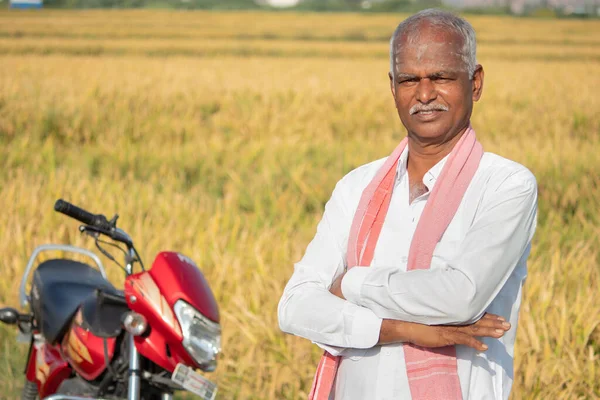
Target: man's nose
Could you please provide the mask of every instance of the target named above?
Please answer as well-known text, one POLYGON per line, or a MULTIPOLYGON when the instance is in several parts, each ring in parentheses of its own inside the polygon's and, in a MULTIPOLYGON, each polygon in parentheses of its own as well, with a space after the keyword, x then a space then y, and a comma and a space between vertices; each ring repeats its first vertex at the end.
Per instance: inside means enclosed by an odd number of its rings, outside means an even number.
POLYGON ((430 79, 426 78, 420 80, 417 86, 416 91, 416 100, 422 103, 427 104, 436 99, 437 93, 434 85, 430 79))

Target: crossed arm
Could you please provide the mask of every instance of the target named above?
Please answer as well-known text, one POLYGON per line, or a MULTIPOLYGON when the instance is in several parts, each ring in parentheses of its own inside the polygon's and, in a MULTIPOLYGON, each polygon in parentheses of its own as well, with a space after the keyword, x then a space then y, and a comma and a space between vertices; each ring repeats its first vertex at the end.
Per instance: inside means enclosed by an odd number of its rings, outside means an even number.
POLYGON ((344 203, 346 195, 342 180, 336 187, 317 229, 317 233, 300 262, 296 264, 294 273, 287 285, 279 305, 279 322, 282 330, 311 340, 335 355, 347 348, 369 348, 377 344, 399 341, 412 341, 417 324, 430 325, 450 325, 471 324, 480 319, 486 309, 507 280, 525 251, 535 228, 537 193, 534 178, 527 175, 508 179, 502 183, 482 206, 457 251, 458 256, 447 261, 441 268, 403 272, 396 267, 379 266, 375 268, 355 267, 345 273, 344 261, 347 236, 352 217, 344 203), (338 221, 347 221, 347 225, 342 224, 338 221))

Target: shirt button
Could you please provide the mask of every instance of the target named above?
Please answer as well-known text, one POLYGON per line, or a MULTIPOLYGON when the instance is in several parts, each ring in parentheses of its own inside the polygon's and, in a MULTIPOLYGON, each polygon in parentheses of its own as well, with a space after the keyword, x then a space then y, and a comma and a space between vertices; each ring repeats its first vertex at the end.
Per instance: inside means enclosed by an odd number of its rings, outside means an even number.
POLYGON ((386 356, 390 356, 391 354, 391 350, 387 349, 385 350, 384 351, 384 355, 386 356))

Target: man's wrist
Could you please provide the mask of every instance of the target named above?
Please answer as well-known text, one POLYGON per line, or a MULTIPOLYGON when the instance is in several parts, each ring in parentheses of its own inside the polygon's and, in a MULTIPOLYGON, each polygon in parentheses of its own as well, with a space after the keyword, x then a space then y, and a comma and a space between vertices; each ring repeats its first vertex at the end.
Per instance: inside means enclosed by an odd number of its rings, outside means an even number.
POLYGON ((412 336, 414 333, 413 326, 414 324, 403 321, 388 319, 384 319, 381 326, 379 339, 378 343, 379 345, 396 343, 408 343, 412 342, 412 336))

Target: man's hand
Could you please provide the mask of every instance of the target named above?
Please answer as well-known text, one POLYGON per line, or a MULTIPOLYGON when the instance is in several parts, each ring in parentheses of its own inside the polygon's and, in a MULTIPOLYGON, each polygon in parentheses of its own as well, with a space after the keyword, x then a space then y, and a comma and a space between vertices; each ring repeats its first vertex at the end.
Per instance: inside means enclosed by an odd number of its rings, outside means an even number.
POLYGON ((401 341, 411 343, 422 347, 433 348, 459 344, 474 348, 479 351, 483 351, 487 350, 487 346, 475 338, 480 337, 488 337, 499 338, 503 336, 505 332, 509 330, 511 325, 502 318, 496 315, 486 313, 480 320, 473 324, 461 326, 431 326, 394 320, 384 320, 381 328, 379 344, 387 344, 401 341))
POLYGON ((338 278, 335 279, 329 291, 336 296, 344 300, 345 300, 345 298, 342 293, 341 286, 342 280, 344 277, 347 271, 343 272, 338 278))

